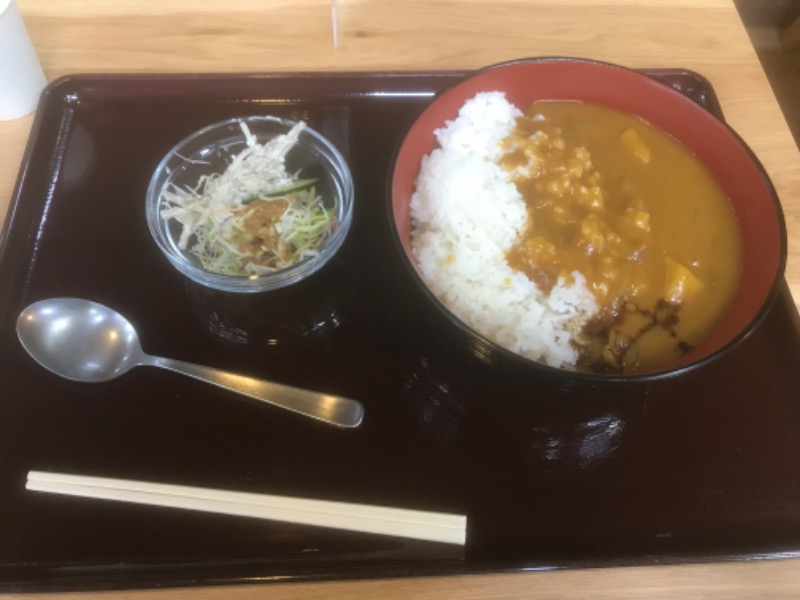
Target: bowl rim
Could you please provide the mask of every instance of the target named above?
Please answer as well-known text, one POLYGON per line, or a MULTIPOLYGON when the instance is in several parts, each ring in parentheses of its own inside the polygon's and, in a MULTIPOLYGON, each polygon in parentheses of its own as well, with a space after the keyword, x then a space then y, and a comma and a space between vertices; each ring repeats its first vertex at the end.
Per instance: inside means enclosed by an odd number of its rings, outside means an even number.
MULTIPOLYGON (((301 282, 326 265, 339 250, 349 233, 355 199, 355 186, 350 167, 343 155, 333 143, 307 123, 301 134, 308 133, 313 145, 323 148, 330 156, 330 162, 337 167, 338 174, 335 179, 341 179, 342 194, 335 194, 336 205, 341 207, 342 214, 338 225, 320 248, 317 256, 306 259, 288 267, 254 278, 216 273, 206 270, 186 257, 185 253, 174 248, 174 241, 161 231, 159 209, 163 199, 163 190, 170 177, 166 171, 169 161, 180 155, 179 150, 194 141, 217 130, 223 131, 233 125, 267 122, 286 127, 287 131, 301 121, 270 115, 243 115, 214 122, 192 132, 181 139, 164 154, 150 177, 145 197, 145 212, 148 228, 154 241, 168 261, 179 273, 193 282, 216 290, 237 293, 263 293, 280 289, 301 282), (156 184, 162 176, 166 179, 160 186, 156 184)), ((323 162, 326 171, 330 171, 326 158, 323 162)))
POLYGON ((386 189, 386 215, 393 243, 401 261, 422 292, 444 316, 462 332, 491 354, 550 376, 567 376, 586 383, 607 384, 662 381, 682 376, 698 370, 715 361, 735 348, 755 331, 771 310, 785 284, 785 274, 788 246, 785 218, 778 194, 764 166, 744 140, 725 120, 669 85, 663 83, 634 68, 595 59, 554 55, 512 59, 470 71, 462 78, 438 91, 428 104, 415 114, 396 145, 392 158, 386 189), (744 150, 756 168, 770 196, 778 229, 778 259, 772 281, 761 305, 747 324, 726 342, 709 353, 672 368, 628 374, 611 373, 607 374, 551 366, 519 354, 489 339, 456 316, 431 290, 406 252, 395 221, 393 205, 393 189, 398 159, 404 149, 408 135, 422 115, 438 100, 467 82, 488 72, 524 63, 558 63, 575 63, 620 70, 652 81, 663 87, 663 92, 681 102, 689 103, 698 110, 702 110, 719 123, 744 150))

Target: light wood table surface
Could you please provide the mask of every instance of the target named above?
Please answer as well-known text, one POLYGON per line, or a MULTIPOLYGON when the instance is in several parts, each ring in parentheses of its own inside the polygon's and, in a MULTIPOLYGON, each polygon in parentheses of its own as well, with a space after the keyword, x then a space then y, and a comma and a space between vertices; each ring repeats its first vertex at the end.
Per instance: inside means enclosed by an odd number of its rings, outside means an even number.
MULTIPOLYGON (((788 282, 796 300, 800 295, 800 155, 732 0, 338 0, 338 47, 333 47, 330 1, 324 0, 17 0, 49 80, 75 72, 232 72, 471 69, 514 58, 549 55, 587 57, 635 67, 679 67, 692 69, 707 77, 716 89, 727 120, 749 144, 765 166, 781 198, 789 232, 788 282)), ((61 595, 57 598, 129 599, 242 598, 644 598, 800 598, 800 560, 786 559, 727 563, 315 584, 259 584, 220 588, 61 595)), ((31 116, 0 123, 0 217, 6 213, 32 120, 31 116)))

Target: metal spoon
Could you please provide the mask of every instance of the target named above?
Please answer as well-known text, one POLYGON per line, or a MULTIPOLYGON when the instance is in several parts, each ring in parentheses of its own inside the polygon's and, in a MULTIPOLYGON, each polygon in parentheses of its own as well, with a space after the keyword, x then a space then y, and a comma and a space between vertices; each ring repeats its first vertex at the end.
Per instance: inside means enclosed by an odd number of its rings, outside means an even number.
POLYGON ((153 366, 168 369, 273 405, 342 427, 357 427, 363 418, 363 406, 358 402, 350 399, 260 380, 182 361, 148 355, 143 352, 135 329, 122 315, 101 304, 77 298, 54 298, 35 302, 22 311, 17 320, 16 329, 21 344, 38 363, 54 373, 71 380, 83 382, 101 382, 116 378, 136 366, 153 366))

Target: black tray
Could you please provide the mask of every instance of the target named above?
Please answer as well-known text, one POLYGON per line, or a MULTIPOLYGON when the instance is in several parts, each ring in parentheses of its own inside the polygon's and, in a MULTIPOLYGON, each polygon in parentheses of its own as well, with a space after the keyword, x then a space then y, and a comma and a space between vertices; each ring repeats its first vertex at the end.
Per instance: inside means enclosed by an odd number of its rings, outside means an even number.
MULTIPOLYGON (((39 108, 0 250, 0 588, 25 591, 444 574, 554 567, 604 566, 785 555, 800 550, 800 323, 786 288, 759 329, 723 359, 677 378, 631 384, 563 383, 498 358, 487 362, 414 286, 391 242, 385 198, 387 174, 401 135, 437 91, 458 80, 462 72, 226 76, 73 76, 50 85, 39 108), (268 296, 234 297, 189 285, 163 258, 148 235, 143 198, 151 174, 162 155, 185 135, 213 121, 248 114, 273 114, 306 119, 338 145, 351 164, 357 190, 353 230, 337 258, 307 282, 268 296), (110 383, 87 385, 59 379, 34 363, 18 344, 13 326, 20 310, 32 301, 65 294, 89 298, 117 308, 137 325, 146 351, 359 398, 367 410, 362 427, 343 431, 247 400, 167 372, 140 368, 110 383), (449 546, 286 524, 25 492, 26 472, 32 468, 461 513, 469 516, 468 541, 463 553, 449 546)), ((656 70, 647 72, 721 116, 713 90, 703 78, 688 71, 656 70)))

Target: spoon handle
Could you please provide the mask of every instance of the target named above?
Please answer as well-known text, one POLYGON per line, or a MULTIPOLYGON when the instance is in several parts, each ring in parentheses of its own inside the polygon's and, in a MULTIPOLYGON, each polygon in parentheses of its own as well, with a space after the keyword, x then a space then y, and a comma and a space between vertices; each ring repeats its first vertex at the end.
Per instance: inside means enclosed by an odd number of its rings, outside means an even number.
POLYGON ((222 388, 233 391, 245 396, 341 427, 354 428, 361 423, 363 416, 363 407, 360 402, 343 397, 320 393, 305 389, 257 379, 187 362, 161 357, 149 357, 144 364, 164 368, 222 388))

